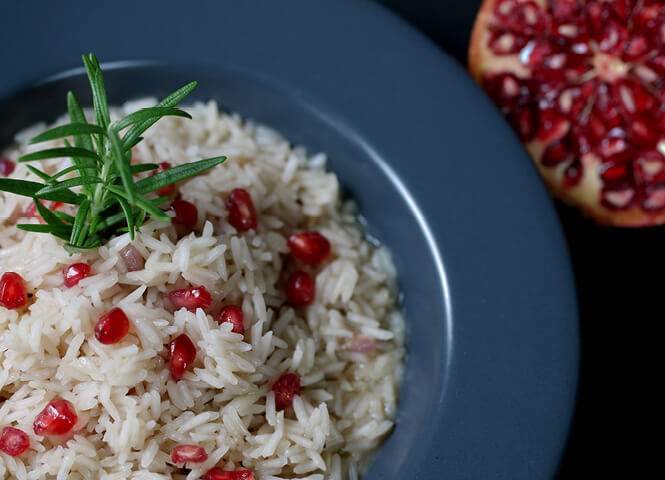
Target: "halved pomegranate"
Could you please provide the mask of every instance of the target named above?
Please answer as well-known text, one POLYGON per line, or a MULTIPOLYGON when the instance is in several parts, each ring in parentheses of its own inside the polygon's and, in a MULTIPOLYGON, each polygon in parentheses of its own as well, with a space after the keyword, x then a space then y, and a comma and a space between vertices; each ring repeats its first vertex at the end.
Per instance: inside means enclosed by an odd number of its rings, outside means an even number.
POLYGON ((662 0, 484 0, 473 31, 469 55, 470 72, 503 112, 526 146, 552 192, 565 201, 576 206, 600 223, 621 226, 641 226, 665 223, 665 5, 662 0))

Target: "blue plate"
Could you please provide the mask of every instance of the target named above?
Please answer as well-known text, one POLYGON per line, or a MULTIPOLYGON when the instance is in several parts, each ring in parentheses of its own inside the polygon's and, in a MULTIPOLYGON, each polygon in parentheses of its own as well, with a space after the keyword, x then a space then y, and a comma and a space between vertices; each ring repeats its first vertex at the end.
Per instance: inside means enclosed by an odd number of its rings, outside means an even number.
POLYGON ((409 328, 407 370, 396 428, 380 452, 366 479, 539 479, 553 476, 566 438, 574 402, 578 364, 577 313, 573 279, 565 244, 552 204, 531 162, 496 110, 461 68, 406 24, 369 1, 205 2, 123 1, 87 3, 84 8, 67 9, 67 2, 44 2, 37 11, 33 2, 14 2, 4 6, 2 21, 0 95, 3 117, 0 139, 5 144, 17 130, 37 120, 48 119, 65 110, 64 91, 72 88, 86 101, 87 87, 78 67, 81 53, 94 52, 106 65, 106 78, 112 103, 143 95, 159 96, 194 78, 201 82, 196 98, 217 98, 224 107, 278 128, 293 141, 330 154, 330 167, 357 200, 371 232, 394 251, 409 328))

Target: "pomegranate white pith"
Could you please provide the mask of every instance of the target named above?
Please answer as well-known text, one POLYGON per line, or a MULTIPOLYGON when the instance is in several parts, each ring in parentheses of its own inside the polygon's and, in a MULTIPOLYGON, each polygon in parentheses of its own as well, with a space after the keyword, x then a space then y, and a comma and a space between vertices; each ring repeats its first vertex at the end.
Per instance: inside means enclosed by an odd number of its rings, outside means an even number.
POLYGON ((630 226, 665 224, 665 3, 661 0, 485 0, 474 27, 469 55, 469 66, 472 74, 506 115, 528 150, 553 193, 603 224, 630 226))

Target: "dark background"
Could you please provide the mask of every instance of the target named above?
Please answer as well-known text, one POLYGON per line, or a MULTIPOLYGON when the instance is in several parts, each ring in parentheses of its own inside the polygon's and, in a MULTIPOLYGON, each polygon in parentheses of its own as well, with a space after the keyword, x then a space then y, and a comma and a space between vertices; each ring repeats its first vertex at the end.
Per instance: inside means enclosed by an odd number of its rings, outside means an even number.
MULTIPOLYGON (((665 233, 664 228, 623 229, 600 227, 581 217, 576 210, 557 202, 556 207, 567 238, 576 278, 580 312, 581 364, 576 412, 557 478, 596 478, 600 475, 616 478, 619 471, 631 471, 627 478, 635 478, 640 469, 663 473, 662 464, 654 466, 659 454, 651 455, 649 445, 659 449, 663 446, 660 431, 661 415, 655 415, 657 404, 662 405, 662 396, 656 393, 658 384, 662 382, 661 306, 664 301, 665 233), (647 440, 649 431, 656 434, 656 442, 647 440)), ((469 37, 481 0, 381 0, 384 4, 427 35, 465 66, 469 37)))

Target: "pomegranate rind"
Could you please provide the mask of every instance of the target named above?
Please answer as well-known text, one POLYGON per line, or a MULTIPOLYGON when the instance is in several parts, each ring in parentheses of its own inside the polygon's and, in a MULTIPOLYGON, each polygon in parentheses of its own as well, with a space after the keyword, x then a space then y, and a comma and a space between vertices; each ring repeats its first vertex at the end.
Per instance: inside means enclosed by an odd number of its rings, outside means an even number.
MULTIPOLYGON (((583 167, 583 174, 578 184, 572 187, 564 185, 563 176, 560 168, 552 168, 544 166, 541 161, 546 144, 534 139, 524 145, 551 193, 564 202, 577 208, 586 216, 603 225, 621 227, 639 227, 660 225, 665 224, 665 211, 646 211, 636 203, 627 208, 618 210, 606 208, 600 200, 603 183, 600 175, 603 162, 592 153, 580 157, 583 167)), ((468 66, 470 74, 481 87, 484 76, 489 73, 512 73, 521 79, 530 74, 519 62, 516 55, 510 56, 495 55, 488 47, 490 36, 490 26, 494 16, 495 7, 499 0, 484 0, 482 4, 473 27, 468 54, 468 66)), ((535 0, 544 9, 546 0, 535 0)))

